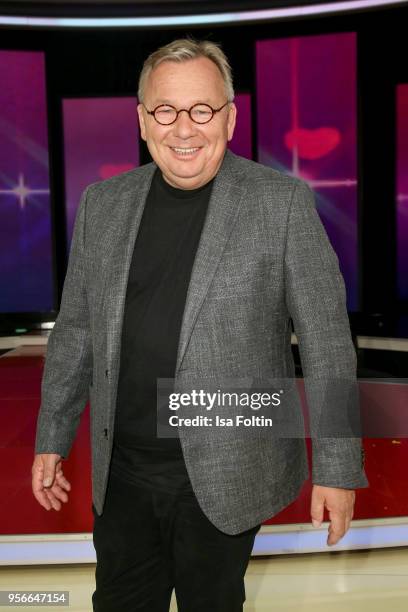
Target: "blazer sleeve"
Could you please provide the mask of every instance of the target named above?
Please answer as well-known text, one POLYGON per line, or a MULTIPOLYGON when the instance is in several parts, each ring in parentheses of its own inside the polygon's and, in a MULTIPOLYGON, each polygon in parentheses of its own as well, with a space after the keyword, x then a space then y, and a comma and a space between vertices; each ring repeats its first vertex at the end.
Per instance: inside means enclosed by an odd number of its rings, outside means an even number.
POLYGON ((359 411, 356 373, 357 367, 355 350, 352 341, 346 305, 346 292, 343 278, 339 269, 338 260, 316 210, 313 192, 304 181, 296 181, 293 191, 289 210, 284 264, 286 304, 293 321, 298 341, 310 418, 312 442, 312 483, 325 486, 347 488, 367 487, 368 483, 364 470, 364 455, 360 436, 346 434, 347 426, 334 435, 336 418, 344 424, 342 417, 350 418, 350 403, 355 413, 359 411), (327 426, 319 427, 324 422, 327 426))
POLYGON ((82 412, 85 408, 89 393, 89 387, 92 377, 92 344, 86 287, 85 234, 87 201, 89 187, 82 194, 75 221, 73 235, 59 313, 49 336, 41 388, 41 403, 37 423, 35 453, 57 453, 64 457, 68 455, 72 445, 82 412))

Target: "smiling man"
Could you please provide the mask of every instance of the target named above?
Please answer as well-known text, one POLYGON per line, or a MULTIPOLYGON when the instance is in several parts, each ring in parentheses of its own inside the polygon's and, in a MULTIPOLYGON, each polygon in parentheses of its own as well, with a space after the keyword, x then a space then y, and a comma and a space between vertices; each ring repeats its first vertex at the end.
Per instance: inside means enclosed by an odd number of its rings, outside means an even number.
MULTIPOLYGON (((290 320, 294 322, 305 376, 321 380, 330 377, 354 381, 356 362, 347 319, 344 285, 335 256, 315 210, 312 193, 303 182, 232 154, 226 148, 234 133, 236 114, 230 66, 221 48, 212 42, 179 39, 161 48, 147 58, 140 75, 138 116, 142 133, 154 162, 86 188, 79 206, 60 311, 48 342, 33 468, 33 492, 42 507, 59 511, 71 488, 61 467, 71 448, 81 411, 90 397, 91 410, 94 541, 97 558, 94 610, 100 612, 167 612, 174 588, 180 612, 240 612, 245 599, 244 576, 259 525, 296 499, 309 471, 303 437, 230 436, 226 439, 204 426, 201 436, 180 430, 180 438, 159 438, 156 429, 157 378, 174 378, 178 385, 187 379, 294 377, 290 320)), ((311 519, 318 526, 327 507, 330 521, 328 545, 335 544, 348 530, 353 513, 355 487, 366 486, 359 438, 325 437, 313 441, 311 519)))
MULTIPOLYGON (((164 178, 169 184, 177 188, 189 190, 199 188, 213 179, 219 170, 225 153, 227 142, 232 139, 236 116, 236 108, 232 100, 234 96, 230 79, 226 82, 217 64, 207 57, 200 56, 183 62, 163 61, 155 66, 155 53, 146 66, 140 82, 138 112, 142 138, 146 141, 151 155, 161 170, 164 178)), ((227 77, 228 71, 226 62, 220 57, 219 61, 227 77)))

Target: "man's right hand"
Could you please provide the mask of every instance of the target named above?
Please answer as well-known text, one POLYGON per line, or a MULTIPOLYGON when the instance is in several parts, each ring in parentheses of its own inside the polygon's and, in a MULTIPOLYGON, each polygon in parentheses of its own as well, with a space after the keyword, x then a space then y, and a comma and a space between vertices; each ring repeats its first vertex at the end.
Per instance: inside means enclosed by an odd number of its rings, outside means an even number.
POLYGON ((32 490, 35 497, 42 507, 48 510, 53 509, 57 511, 61 509, 61 502, 67 503, 68 499, 67 491, 70 491, 71 487, 70 483, 64 476, 62 468, 62 458, 59 454, 49 453, 43 453, 35 456, 34 462, 32 468, 32 490))

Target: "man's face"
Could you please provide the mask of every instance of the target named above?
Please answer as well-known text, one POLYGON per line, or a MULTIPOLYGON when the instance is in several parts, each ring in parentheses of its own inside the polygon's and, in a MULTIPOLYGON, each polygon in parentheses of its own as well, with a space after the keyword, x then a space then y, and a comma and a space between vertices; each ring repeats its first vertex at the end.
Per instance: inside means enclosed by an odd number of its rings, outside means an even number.
MULTIPOLYGON (((228 142, 232 139, 236 117, 236 107, 232 102, 214 115, 211 121, 205 124, 194 123, 186 112, 181 112, 174 124, 161 126, 146 110, 142 104, 137 105, 142 139, 146 140, 151 156, 161 170, 164 178, 172 186, 183 189, 195 189, 210 181, 216 174, 221 164, 228 142)), ((178 109, 188 109, 197 103, 205 103, 216 109, 221 107, 227 100, 224 83, 220 71, 212 61, 204 57, 200 57, 180 63, 165 61, 158 65, 149 75, 144 95, 146 108, 151 111, 161 104, 169 104, 178 109)))

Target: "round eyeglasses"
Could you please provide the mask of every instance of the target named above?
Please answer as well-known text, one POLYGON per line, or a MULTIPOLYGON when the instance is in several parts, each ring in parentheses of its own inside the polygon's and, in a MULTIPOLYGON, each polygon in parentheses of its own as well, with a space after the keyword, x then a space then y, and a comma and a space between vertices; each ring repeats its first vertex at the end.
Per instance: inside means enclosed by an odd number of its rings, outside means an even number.
POLYGON ((150 111, 145 107, 147 113, 153 116, 158 123, 162 125, 172 125, 177 119, 179 114, 184 111, 187 112, 192 121, 198 124, 204 124, 209 122, 213 118, 214 114, 222 110, 229 102, 228 101, 218 109, 213 109, 210 105, 202 103, 198 103, 194 105, 189 109, 180 109, 178 110, 173 106, 166 104, 162 104, 156 107, 154 110, 150 111))

